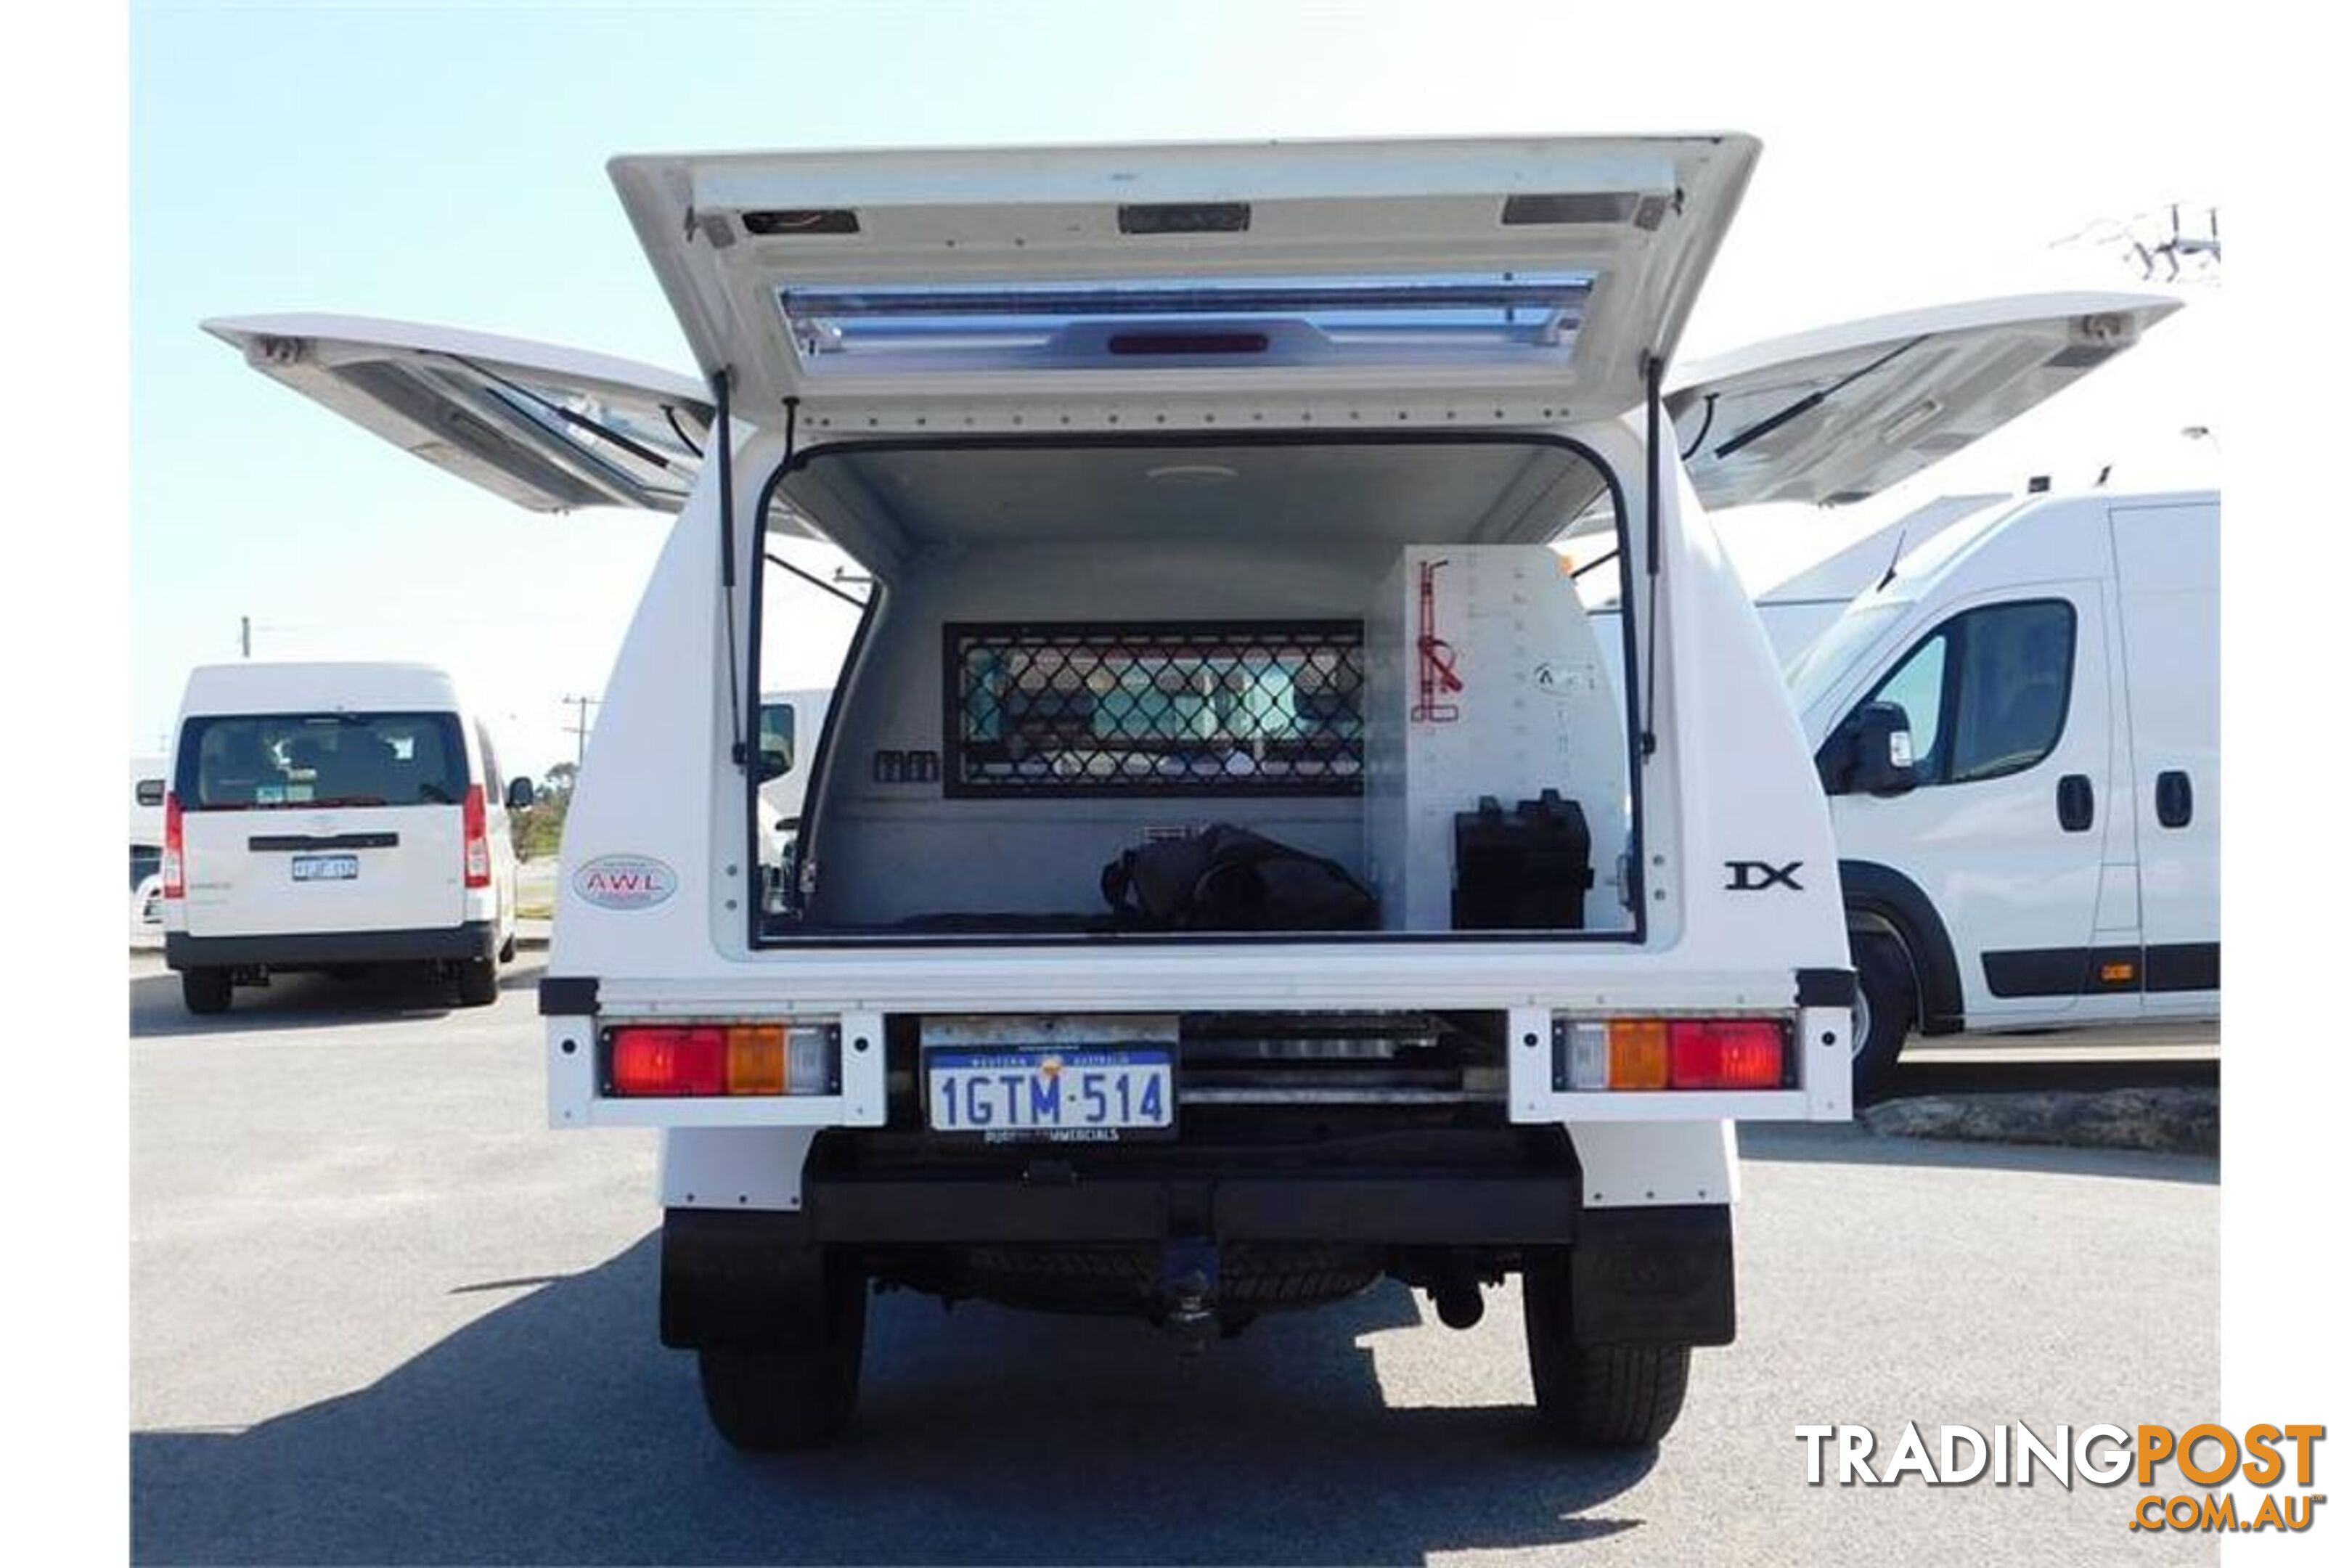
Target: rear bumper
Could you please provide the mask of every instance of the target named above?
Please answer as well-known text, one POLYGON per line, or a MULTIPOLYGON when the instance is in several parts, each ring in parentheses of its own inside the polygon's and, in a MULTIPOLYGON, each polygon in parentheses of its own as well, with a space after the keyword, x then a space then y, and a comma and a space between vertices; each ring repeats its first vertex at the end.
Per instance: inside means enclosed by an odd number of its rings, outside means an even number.
POLYGON ((1064 1185, 1038 1185, 1013 1179, 812 1178, 804 1193, 811 1239, 821 1245, 857 1246, 935 1244, 1156 1242, 1188 1235, 1228 1241, 1359 1242, 1383 1245, 1491 1246, 1566 1244, 1577 1235, 1580 1204, 1577 1174, 1573 1169, 1511 1175, 1428 1174, 1249 1177, 1093 1176, 1064 1185))
POLYGON ((164 933, 164 953, 167 965, 173 970, 205 967, 260 967, 290 970, 358 963, 494 959, 499 943, 495 921, 479 921, 445 928, 212 937, 195 937, 180 931, 164 933))
POLYGON ((1206 1276, 1220 1310, 1246 1318, 1270 1307, 1310 1304, 1278 1283, 1285 1269, 1355 1268, 1328 1299, 1351 1292, 1382 1271, 1418 1285, 1463 1268, 1472 1277, 1528 1268, 1566 1250, 1580 1343, 1730 1344, 1737 1328, 1729 1210, 1720 1205, 1578 1212, 1573 1194, 1540 1179, 1518 1184, 1544 1196, 1539 1210, 1514 1218, 1475 1210, 1507 1190, 1507 1184, 1439 1179, 1425 1207, 1382 1210, 1403 1194, 1393 1180, 1218 1181, 1215 1223, 1203 1233, 1161 1205, 1181 1195, 1160 1183, 1108 1183, 1087 1202, 1038 1194, 988 1208, 950 1205, 928 1224, 874 1224, 880 1212, 842 1200, 840 1184, 815 1187, 806 1214, 668 1209, 662 1232, 661 1341, 676 1348, 782 1345, 815 1328, 807 1316, 825 1272, 836 1268, 944 1295, 993 1297, 1014 1305, 1164 1318, 1174 1281, 1189 1270, 1206 1276), (1264 1201, 1276 1186, 1288 1194, 1279 1204, 1264 1201))

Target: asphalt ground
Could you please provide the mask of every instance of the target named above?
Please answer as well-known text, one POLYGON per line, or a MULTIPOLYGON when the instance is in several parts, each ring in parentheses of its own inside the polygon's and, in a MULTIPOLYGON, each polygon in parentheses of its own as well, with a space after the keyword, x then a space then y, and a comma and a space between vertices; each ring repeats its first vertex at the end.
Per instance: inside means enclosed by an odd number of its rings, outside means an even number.
MULTIPOLYGON (((451 1011, 440 988, 409 980, 288 979, 216 1019, 190 1018, 157 960, 131 960, 132 1551, 140 1563, 1904 1563, 2210 1561, 2213 1538, 2131 1531, 2131 1487, 1808 1487, 1798 1423, 1867 1423, 1890 1446, 1906 1419, 1934 1425, 2195 1423, 2217 1413, 2217 1164, 2192 1156, 1889 1141, 1855 1127, 1744 1129, 1738 1345, 1698 1352, 1682 1423, 1654 1452, 1562 1453, 1535 1439, 1515 1289, 1490 1292, 1485 1321, 1457 1333, 1394 1285, 1319 1311, 1266 1321, 1190 1363, 1150 1328, 884 1296, 875 1303, 859 1423, 841 1447, 811 1457, 752 1460, 726 1448, 703 1420, 689 1358, 656 1342, 652 1134, 545 1131, 532 958, 515 967, 495 1008, 451 1011)), ((2032 1060, 2046 1038, 2000 1069, 2040 1081, 2087 1068, 2032 1060)), ((2092 1074, 2140 1072, 2111 1051, 2092 1074)))

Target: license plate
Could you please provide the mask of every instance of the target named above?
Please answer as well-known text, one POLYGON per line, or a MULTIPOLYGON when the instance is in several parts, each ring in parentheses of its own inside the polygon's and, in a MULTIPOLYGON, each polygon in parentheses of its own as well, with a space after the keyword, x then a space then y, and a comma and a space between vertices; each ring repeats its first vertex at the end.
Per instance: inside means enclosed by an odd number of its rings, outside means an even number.
POLYGON ((981 1134, 992 1141, 1110 1142, 1129 1134, 1160 1132, 1173 1128, 1173 1051, 1154 1047, 930 1049, 925 1056, 929 1122, 934 1131, 981 1134))
POLYGON ((355 854, 296 856, 292 861, 292 879, 297 882, 352 879, 359 874, 359 860, 355 854))

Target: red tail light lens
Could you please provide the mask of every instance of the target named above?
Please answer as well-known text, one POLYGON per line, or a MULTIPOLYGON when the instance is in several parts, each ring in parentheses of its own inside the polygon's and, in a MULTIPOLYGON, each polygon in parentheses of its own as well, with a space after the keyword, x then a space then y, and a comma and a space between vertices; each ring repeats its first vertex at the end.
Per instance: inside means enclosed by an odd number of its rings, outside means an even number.
POLYGON ((627 1027, 614 1030, 611 1037, 611 1076, 614 1093, 624 1096, 663 1097, 717 1095, 725 1092, 727 1052, 726 1029, 714 1026, 678 1027, 627 1027))
POLYGON ((490 884, 490 859, 487 828, 487 808, 484 786, 478 783, 468 786, 463 805, 464 858, 464 886, 468 889, 488 888, 490 884))
POLYGON ((163 823, 164 841, 160 868, 163 885, 163 896, 167 899, 181 899, 184 897, 184 855, 183 813, 175 793, 166 793, 163 823))
POLYGON ((1674 1089, 1752 1089, 1780 1088, 1785 1080, 1786 1041, 1782 1025, 1770 1019, 1736 1019, 1732 1020, 1673 1020, 1667 1029, 1670 1080, 1674 1089))

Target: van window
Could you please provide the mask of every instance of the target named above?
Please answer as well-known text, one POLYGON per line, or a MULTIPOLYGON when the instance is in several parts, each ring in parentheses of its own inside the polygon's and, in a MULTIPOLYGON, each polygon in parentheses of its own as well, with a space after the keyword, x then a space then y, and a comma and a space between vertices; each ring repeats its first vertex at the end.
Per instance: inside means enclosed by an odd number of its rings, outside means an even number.
POLYGON ((1967 615, 1962 666, 1954 701, 1949 783, 1992 778, 2030 768, 2049 753, 2062 732, 2071 690, 2074 620, 2071 606, 2059 600, 1995 606, 1967 615))
POLYGON ((1939 625, 1863 700, 1900 702, 1911 721, 1916 780, 1920 786, 1979 782, 2030 769, 2052 752, 2063 733, 2071 690, 2075 630, 2074 608, 2063 600, 2035 600, 1990 605, 1963 613, 1939 625))
POLYGON ((1911 743, 1916 766, 1923 767, 1937 755, 1949 637, 1941 629, 1914 649, 1900 668, 1882 683, 1872 700, 1899 704, 1910 721, 1911 743))
POLYGON ((469 780, 459 721, 450 713, 327 713, 192 717, 184 723, 174 787, 185 810, 265 809, 304 806, 456 805, 463 799, 469 780))

